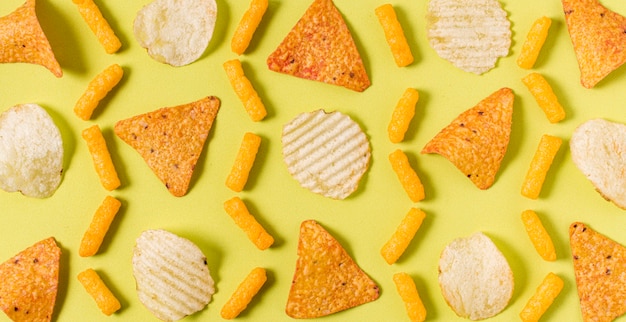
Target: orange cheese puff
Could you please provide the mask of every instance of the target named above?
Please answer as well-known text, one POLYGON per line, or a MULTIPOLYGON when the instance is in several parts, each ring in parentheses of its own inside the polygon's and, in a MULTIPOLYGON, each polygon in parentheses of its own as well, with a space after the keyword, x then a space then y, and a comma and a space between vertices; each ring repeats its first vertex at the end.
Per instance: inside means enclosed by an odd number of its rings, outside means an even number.
POLYGON ((265 230, 249 212, 243 201, 239 197, 235 197, 224 202, 224 209, 241 229, 245 232, 248 237, 260 250, 264 250, 270 247, 274 243, 274 238, 269 234, 265 230))
POLYGON ((104 138, 98 125, 94 125, 82 131, 82 137, 86 142, 90 153, 92 157, 95 169, 99 177, 101 183, 104 188, 110 191, 114 190, 120 186, 120 181, 114 166, 104 138))
POLYGON ((74 112, 78 117, 84 120, 89 120, 93 112, 100 102, 120 81, 123 75, 123 69, 117 64, 113 64, 99 74, 89 83, 87 88, 75 105, 74 112))
POLYGON ((261 137, 255 134, 249 132, 244 134, 244 137, 239 150, 234 164, 226 180, 226 186, 230 189, 236 192, 241 192, 243 189, 248 179, 250 171, 254 163, 261 141, 261 137))
POLYGON ((414 59, 401 25, 398 20, 394 9, 391 4, 385 4, 375 8, 375 13, 383 29, 387 41, 397 66, 402 67, 406 66, 412 63, 414 59))
POLYGON ((522 212, 521 218, 527 233, 535 249, 544 260, 549 261, 556 261, 556 252, 551 238, 535 212, 531 210, 526 210, 522 212))
POLYGON ((559 102, 550 85, 540 73, 532 73, 522 78, 522 81, 529 90, 542 110, 543 110, 546 116, 551 123, 556 123, 564 119, 566 115, 562 106, 559 102))
POLYGON ((421 225, 425 217, 425 213, 421 209, 411 208, 394 233, 391 237, 385 244, 381 250, 381 255, 389 265, 395 263, 404 252, 412 240, 417 231, 421 225))
POLYGON ((544 44, 548 34, 548 32, 552 22, 550 18, 544 16, 536 20, 531 27, 528 33, 517 61, 518 66, 525 69, 531 69, 534 65, 544 44))
POLYGON ((234 59, 225 62, 223 65, 232 87, 236 94, 243 104, 245 109, 253 121, 260 121, 268 114, 259 96, 248 79, 244 74, 241 63, 238 59, 234 59))
POLYGON ((116 35, 96 4, 91 0, 71 0, 76 4, 81 15, 89 27, 95 35, 108 54, 112 54, 118 51, 121 46, 121 43, 119 39, 116 35))
POLYGON ((417 202, 425 198, 424 188, 417 174, 411 166, 405 153, 401 150, 397 149, 388 156, 393 169, 396 173, 401 184, 411 200, 417 202))
POLYGON ((415 114, 415 106, 419 98, 419 92, 413 88, 407 88, 397 104, 392 114, 392 117, 388 127, 388 134, 389 138, 392 143, 398 143, 404 140, 405 134, 415 114))
POLYGON ((239 55, 243 54, 247 48, 268 6, 268 0, 252 0, 248 9, 244 14, 237 27, 231 41, 231 50, 235 53, 239 55))
POLYGON ((226 303, 222 308, 221 313, 222 318, 231 320, 235 318, 245 309, 252 299, 258 292, 267 280, 266 271, 263 267, 255 267, 234 292, 226 303))
POLYGON ((564 285, 563 280, 554 273, 549 272, 537 289, 533 296, 529 299, 527 303, 520 313, 520 317, 523 322, 537 322, 552 304, 561 291, 564 285))
POLYGON ((82 257, 88 257, 96 254, 107 232, 121 205, 120 201, 113 197, 107 196, 96 211, 89 226, 82 239, 79 250, 79 255, 82 257))
POLYGON ((554 158, 560 147, 562 142, 560 138, 549 135, 543 135, 531 163, 522 185, 521 195, 522 195, 531 199, 537 199, 539 195, 549 169, 552 163, 554 158))
POLYGON ((105 284, 95 270, 91 269, 88 269, 78 274, 78 279, 90 296, 95 300, 97 305, 104 314, 108 316, 119 310, 121 306, 120 302, 105 284))
POLYGON ((397 291, 404 303, 410 321, 415 322, 421 322, 425 320, 427 312, 425 307, 422 302, 413 279, 406 273, 402 272, 393 274, 393 280, 396 286, 397 291))

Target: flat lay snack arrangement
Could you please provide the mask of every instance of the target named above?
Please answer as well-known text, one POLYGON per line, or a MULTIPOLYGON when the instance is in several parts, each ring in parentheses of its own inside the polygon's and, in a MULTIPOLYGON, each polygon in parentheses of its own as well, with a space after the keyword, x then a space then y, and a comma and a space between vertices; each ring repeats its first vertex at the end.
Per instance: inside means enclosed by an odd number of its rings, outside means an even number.
POLYGON ((215 320, 282 321, 305 319, 324 321, 626 321, 626 191, 626 66, 626 4, 613 0, 411 0, 379 1, 181 0, 5 0, 0 3, 0 305, 0 321, 211 321, 215 320))

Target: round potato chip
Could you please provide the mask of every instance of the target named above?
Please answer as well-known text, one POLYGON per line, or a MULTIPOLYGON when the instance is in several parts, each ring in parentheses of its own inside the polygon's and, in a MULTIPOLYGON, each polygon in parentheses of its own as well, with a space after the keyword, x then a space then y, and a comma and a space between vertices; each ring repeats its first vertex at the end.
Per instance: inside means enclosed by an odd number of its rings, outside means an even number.
POLYGON ((36 104, 25 104, 15 106, 0 114, 0 188, 9 192, 19 191, 23 194, 30 197, 43 198, 51 196, 57 189, 62 179, 64 150, 60 132, 50 116, 43 108, 36 104))

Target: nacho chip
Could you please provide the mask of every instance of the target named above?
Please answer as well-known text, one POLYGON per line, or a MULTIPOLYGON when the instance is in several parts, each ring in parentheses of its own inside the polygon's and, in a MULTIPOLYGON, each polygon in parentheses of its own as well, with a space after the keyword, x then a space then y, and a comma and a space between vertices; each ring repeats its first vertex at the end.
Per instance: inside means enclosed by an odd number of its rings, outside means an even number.
POLYGON ((288 74, 305 79, 314 80, 345 87, 359 92, 363 91, 371 85, 360 55, 349 30, 341 14, 331 0, 315 0, 273 53, 268 57, 267 62, 269 69, 278 72, 288 74))
POLYGON ((209 132, 219 109, 220 103, 218 97, 210 96, 194 102, 173 107, 162 108, 154 111, 117 122, 114 130, 116 135, 136 150, 144 159, 148 165, 156 175, 165 185, 172 195, 179 197, 186 195, 195 165, 202 151, 209 132))
POLYGON ((27 0, 23 5, 10 14, 0 18, 0 63, 27 63, 41 65, 49 70, 57 77, 62 77, 63 73, 61 68, 55 57, 49 42, 40 25, 37 17, 35 8, 36 0, 27 0))
POLYGON ((379 287, 366 273, 362 271, 334 237, 313 219, 301 223, 298 247, 298 257, 294 276, 288 298, 286 309, 287 315, 294 318, 315 318, 328 315, 376 300, 379 296, 379 287))
POLYGON ((581 308, 583 321, 610 321, 626 313, 626 247, 593 230, 580 221, 570 224, 569 230, 571 251, 572 251, 574 271, 581 308))
POLYGON ((54 239, 51 237, 38 242, 0 265, 0 307, 12 321, 51 321, 58 289, 59 263, 61 252, 54 239))
POLYGON ((502 88, 480 102, 474 107, 460 114, 457 118, 434 137, 423 149, 420 153, 436 153, 445 157, 467 176, 477 187, 484 190, 490 187, 493 183, 507 149, 510 137, 512 118, 514 95, 510 88, 502 88))
POLYGON ((562 0, 565 17, 568 29, 581 74, 581 84, 586 88, 592 88, 614 70, 626 62, 626 17, 616 13, 606 8, 597 0, 562 0))

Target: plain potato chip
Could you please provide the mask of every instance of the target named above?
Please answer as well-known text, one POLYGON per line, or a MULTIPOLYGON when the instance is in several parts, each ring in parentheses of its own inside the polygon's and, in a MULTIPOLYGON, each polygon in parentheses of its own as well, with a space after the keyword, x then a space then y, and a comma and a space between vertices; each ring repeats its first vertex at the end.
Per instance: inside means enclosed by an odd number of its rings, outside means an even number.
POLYGON ((286 309, 287 315, 294 318, 315 318, 324 316, 361 305, 376 300, 379 296, 379 287, 366 273, 362 271, 337 240, 317 222, 313 220, 308 220, 301 223, 297 252, 298 256, 294 275, 288 298, 286 309))
POLYGON ((36 104, 21 104, 13 107, 0 114, 0 188, 9 192, 19 191, 26 196, 40 198, 49 197, 56 191, 61 182, 63 169, 63 161, 64 151, 61 133, 48 113, 40 106, 36 104))
POLYGON ((215 0, 154 0, 139 11, 134 21, 133 28, 135 37, 141 46, 147 49, 149 55, 157 61, 175 66, 181 66, 189 64, 199 59, 206 49, 213 35, 217 18, 217 5, 215 0))
POLYGON ((511 130, 514 95, 510 88, 502 88, 480 102, 472 108, 462 113, 446 127, 439 132, 433 139, 426 144, 421 153, 436 153, 445 157, 460 170, 480 189, 487 189, 492 185, 508 146, 511 130))

